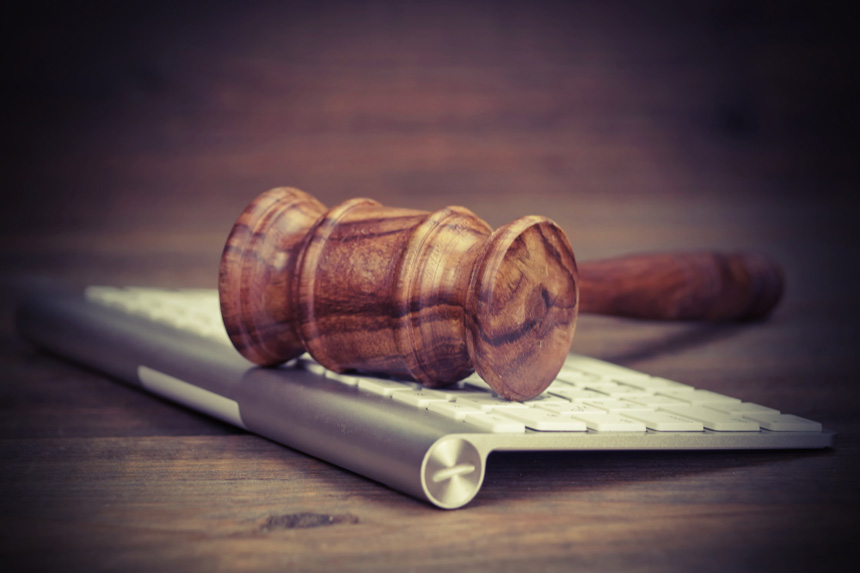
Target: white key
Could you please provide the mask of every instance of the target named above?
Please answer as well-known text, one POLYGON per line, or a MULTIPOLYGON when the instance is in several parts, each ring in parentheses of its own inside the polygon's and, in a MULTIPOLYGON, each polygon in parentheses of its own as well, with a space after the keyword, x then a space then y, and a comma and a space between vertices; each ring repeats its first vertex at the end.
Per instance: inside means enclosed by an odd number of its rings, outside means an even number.
POLYGON ((655 431, 668 432, 688 432, 703 431, 703 424, 702 423, 667 412, 659 411, 655 412, 652 411, 648 412, 625 412, 625 416, 645 423, 646 427, 655 431))
POLYGON ((595 359, 578 355, 572 355, 567 359, 566 366, 570 368, 588 373, 597 375, 601 377, 619 381, 630 380, 637 380, 645 378, 650 378, 650 375, 638 371, 595 359))
POLYGON ((560 397, 545 393, 531 399, 523 401, 522 403, 530 407, 553 404, 570 404, 571 402, 561 397, 560 397))
POLYGON ((745 412, 741 416, 755 421, 759 423, 762 428, 773 431, 802 432, 820 432, 822 428, 821 424, 798 416, 787 414, 777 414, 765 412, 745 412))
POLYGON ((623 400, 609 399, 603 399, 599 400, 587 400, 581 403, 584 405, 595 407, 608 412, 642 411, 653 411, 653 408, 632 402, 623 400))
POLYGON ((449 400, 445 393, 436 391, 429 389, 422 389, 406 392, 394 392, 392 395, 393 400, 411 405, 418 408, 427 408, 431 402, 448 402, 449 400))
POLYGON ((488 412, 480 412, 466 415, 463 421, 468 424, 489 432, 496 433, 525 433, 525 425, 521 422, 512 419, 498 413, 488 412))
POLYGON ((749 413, 764 412, 777 414, 780 413, 778 410, 753 403, 745 402, 741 403, 713 403, 705 404, 705 407, 729 414, 738 415, 749 412, 749 413))
POLYGON ((463 385, 472 387, 473 389, 484 390, 489 392, 493 391, 492 387, 485 381, 475 372, 468 377, 462 380, 463 385))
POLYGON ((573 382, 594 381, 600 378, 598 375, 585 372, 565 365, 558 374, 556 378, 559 380, 569 382, 573 382))
POLYGON ((219 316, 212 317, 214 316, 204 314, 200 311, 189 312, 187 317, 189 321, 193 322, 201 327, 209 328, 216 327, 226 330, 223 322, 219 316))
POLYGON ((588 428, 598 432, 643 432, 647 429, 644 423, 613 413, 583 413, 577 412, 571 414, 571 417, 585 422, 588 428))
POLYGON ((619 383, 646 391, 653 392, 664 390, 685 391, 694 391, 694 387, 671 380, 659 377, 653 377, 634 380, 628 380, 622 381, 619 383))
POLYGON ((227 345, 233 347, 228 335, 222 324, 217 326, 211 326, 207 327, 203 326, 199 326, 193 329, 188 329, 195 332, 201 336, 227 345))
POLYGON ((545 391, 548 391, 553 389, 557 389, 561 391, 568 391, 576 389, 580 390, 584 390, 587 384, 596 384, 602 382, 602 380, 572 382, 560 380, 556 379, 545 391))
POLYGON ((528 409, 528 406, 520 402, 509 401, 502 398, 498 398, 490 395, 478 397, 477 396, 466 399, 457 399, 457 403, 464 403, 468 405, 477 407, 487 412, 496 410, 517 409, 528 409))
POLYGON ((573 419, 568 416, 564 416, 559 414, 536 408, 529 408, 527 409, 507 410, 499 412, 501 415, 511 418, 524 424, 528 428, 539 431, 565 431, 569 432, 586 431, 586 424, 582 421, 573 419))
POLYGON ((139 313, 151 320, 167 324, 172 324, 179 318, 177 315, 184 314, 184 312, 177 312, 177 309, 167 308, 159 306, 148 306, 140 310, 139 313))
POLYGON ((182 309, 178 309, 164 308, 166 309, 155 308, 151 317, 154 320, 179 328, 194 328, 198 324, 182 309))
POLYGON ((592 406, 588 406, 577 402, 566 402, 562 403, 538 404, 534 407, 563 415, 568 415, 573 412, 605 413, 607 411, 592 406))
POLYGON ((492 395, 487 392, 479 390, 475 390, 468 387, 465 390, 456 386, 452 386, 433 388, 422 386, 417 386, 417 389, 422 390, 428 390, 434 392, 435 394, 444 396, 446 400, 451 401, 455 400, 459 397, 480 396, 482 397, 492 395))
POLYGON ((653 395, 638 388, 621 384, 610 384, 587 384, 583 387, 588 390, 592 390, 606 395, 613 398, 618 398, 627 399, 634 396, 646 396, 653 395))
POLYGON ((546 389, 552 388, 569 389, 581 387, 580 385, 586 382, 572 382, 559 379, 555 379, 546 389))
POLYGON ((705 428, 716 431, 759 431, 759 425, 753 421, 729 414, 723 413, 709 408, 698 406, 660 406, 659 410, 674 414, 701 422, 705 428))
POLYGON ((492 393, 470 388, 468 386, 462 389, 449 387, 439 391, 443 392, 448 396, 450 400, 469 399, 476 399, 491 398, 495 397, 492 393))
POLYGON ((305 369, 316 374, 320 376, 327 376, 327 369, 320 364, 316 363, 317 364, 309 364, 305 366, 305 369))
POLYGON ((296 368, 312 372, 321 376, 326 376, 328 371, 320 364, 314 360, 306 359, 299 359, 296 364, 296 368))
POLYGON ((689 406, 689 403, 681 401, 675 398, 659 395, 645 395, 641 396, 633 396, 625 398, 626 400, 654 408, 665 405, 668 406, 689 406))
POLYGON ((671 397, 693 405, 703 405, 711 403, 741 403, 739 399, 705 390, 684 391, 670 390, 659 390, 657 394, 671 397))
POLYGON ((326 376, 328 378, 342 383, 346 385, 352 386, 356 386, 358 383, 358 378, 353 375, 347 375, 330 371, 327 371, 326 376))
POLYGON ((371 377, 367 377, 358 375, 349 375, 356 379, 359 389, 367 391, 371 393, 383 396, 391 396, 394 392, 407 391, 412 391, 415 387, 407 383, 371 377))
MULTIPOLYGON (((579 388, 587 389, 606 394, 615 391, 623 390, 625 387, 616 382, 608 380, 601 380, 594 382, 588 382, 576 385, 579 388)), ((626 387, 627 388, 632 391, 638 391, 631 387, 626 387)))
POLYGON ((606 397, 606 395, 590 390, 579 388, 555 388, 551 387, 546 391, 550 394, 572 401, 582 401, 592 399, 601 399, 606 397))
POLYGON ((456 402, 431 402, 428 406, 428 410, 439 414, 451 419, 458 420, 463 420, 469 414, 484 412, 478 407, 456 402))

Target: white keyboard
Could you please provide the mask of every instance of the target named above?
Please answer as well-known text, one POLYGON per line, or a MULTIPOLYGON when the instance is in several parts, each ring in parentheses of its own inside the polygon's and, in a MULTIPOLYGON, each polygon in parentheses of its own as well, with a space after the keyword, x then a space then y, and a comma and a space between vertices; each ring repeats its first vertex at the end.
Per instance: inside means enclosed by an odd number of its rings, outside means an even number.
MULTIPOLYGON (((571 356, 557 378, 541 396, 525 402, 512 402, 494 395, 489 386, 475 374, 451 388, 429 389, 419 384, 363 375, 338 374, 325 369, 306 355, 292 364, 344 384, 458 421, 487 432, 502 433, 523 433, 527 428, 535 431, 596 432, 643 432, 647 429, 663 432, 700 432, 706 429, 724 432, 751 432, 762 428, 773 431, 819 432, 823 429, 819 423, 763 406, 658 377, 582 356, 571 356)), ((202 336, 230 345, 220 314, 217 290, 166 291, 162 289, 91 287, 86 290, 87 299, 178 328, 196 332, 202 336)))
POLYGON ((359 374, 341 374, 329 371, 306 355, 274 370, 254 367, 234 351, 222 323, 216 290, 172 290, 141 288, 89 287, 82 298, 34 302, 22 312, 21 330, 37 343, 97 367, 149 391, 361 473, 443 507, 458 507, 468 502, 479 490, 487 454, 494 450, 673 449, 816 448, 832 445, 832 434, 815 421, 584 356, 571 355, 555 381, 538 398, 516 403, 497 397, 476 374, 448 388, 429 389, 416 383, 359 374), (74 341, 61 334, 72 327, 78 336, 74 341), (103 356, 113 346, 113 357, 103 356))

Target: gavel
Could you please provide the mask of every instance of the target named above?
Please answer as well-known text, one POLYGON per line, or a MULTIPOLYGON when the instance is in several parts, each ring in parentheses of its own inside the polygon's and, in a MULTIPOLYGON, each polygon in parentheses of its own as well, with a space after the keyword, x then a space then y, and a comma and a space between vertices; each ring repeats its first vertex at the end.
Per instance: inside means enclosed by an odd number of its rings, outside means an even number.
POLYGON ((760 254, 703 252, 639 255, 577 264, 570 243, 561 228, 545 216, 523 216, 495 230, 465 207, 450 206, 433 212, 383 206, 372 199, 354 198, 329 209, 308 193, 284 186, 263 192, 242 213, 229 234, 220 262, 219 291, 223 320, 232 343, 243 356, 260 366, 275 366, 307 352, 327 369, 337 372, 358 371, 417 381, 429 387, 447 386, 476 372, 501 397, 522 401, 540 394, 558 375, 572 343, 578 311, 651 319, 728 321, 764 318, 780 300, 784 277, 778 265, 760 254))

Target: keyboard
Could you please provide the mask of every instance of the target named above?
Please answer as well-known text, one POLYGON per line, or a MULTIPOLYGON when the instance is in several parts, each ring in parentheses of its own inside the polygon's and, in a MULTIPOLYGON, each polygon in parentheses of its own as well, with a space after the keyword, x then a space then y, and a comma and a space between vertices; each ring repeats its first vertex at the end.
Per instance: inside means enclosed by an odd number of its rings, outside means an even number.
POLYGON ((443 508, 459 508, 475 497, 483 482, 487 457, 492 451, 774 449, 831 447, 834 435, 817 422, 767 407, 585 356, 571 354, 556 379, 539 397, 519 403, 499 398, 476 374, 447 388, 430 389, 411 382, 361 374, 330 372, 306 354, 278 368, 256 367, 233 349, 221 320, 216 290, 90 287, 82 294, 33 297, 19 308, 18 327, 21 334, 39 346, 99 370, 119 380, 342 467, 443 508))

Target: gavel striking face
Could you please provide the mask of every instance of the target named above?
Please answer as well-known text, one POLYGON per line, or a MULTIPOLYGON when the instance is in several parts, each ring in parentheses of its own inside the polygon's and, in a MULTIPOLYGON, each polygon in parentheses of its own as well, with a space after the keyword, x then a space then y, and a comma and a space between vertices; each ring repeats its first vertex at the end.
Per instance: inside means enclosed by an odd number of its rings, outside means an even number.
POLYGON ((222 313, 229 336, 240 353, 257 365, 274 366, 306 352, 328 369, 338 372, 354 370, 416 380, 430 387, 445 386, 476 372, 501 396, 522 401, 540 394, 558 374, 571 347, 578 310, 643 318, 727 320, 759 318, 770 312, 782 295, 782 273, 777 265, 759 255, 704 253, 649 255, 599 261, 577 266, 570 243, 560 228, 548 218, 525 216, 494 230, 465 207, 449 207, 433 212, 386 207, 368 199, 353 199, 329 209, 306 193, 294 188, 276 188, 262 194, 245 209, 230 233, 221 260, 219 287, 222 313))

